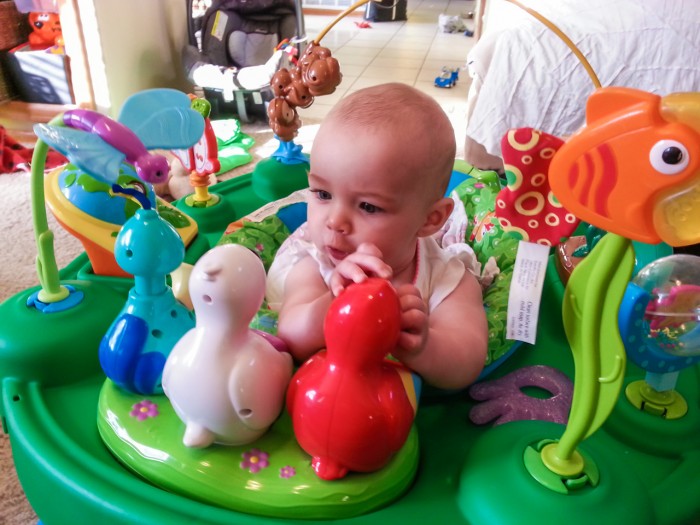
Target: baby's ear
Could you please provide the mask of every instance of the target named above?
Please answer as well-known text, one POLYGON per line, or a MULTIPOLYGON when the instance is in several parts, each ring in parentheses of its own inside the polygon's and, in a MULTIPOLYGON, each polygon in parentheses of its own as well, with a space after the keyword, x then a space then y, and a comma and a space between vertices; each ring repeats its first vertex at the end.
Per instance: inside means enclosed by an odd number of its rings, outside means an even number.
POLYGON ((454 199, 447 197, 443 197, 437 201, 430 207, 424 224, 418 232, 418 237, 427 237, 437 232, 444 225, 454 208, 454 199))

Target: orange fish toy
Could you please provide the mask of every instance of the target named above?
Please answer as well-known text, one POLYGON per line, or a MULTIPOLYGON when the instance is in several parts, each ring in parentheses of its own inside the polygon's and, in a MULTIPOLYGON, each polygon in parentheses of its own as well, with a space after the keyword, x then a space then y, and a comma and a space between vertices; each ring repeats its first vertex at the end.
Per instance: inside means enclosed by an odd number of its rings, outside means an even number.
POLYGON ((607 231, 641 242, 655 244, 663 241, 672 246, 684 246, 700 242, 700 214, 696 211, 700 202, 700 93, 676 93, 664 97, 629 88, 612 87, 598 89, 589 97, 586 110, 586 126, 566 142, 553 158, 549 174, 553 192, 565 207, 581 219, 607 231))
POLYGON ((692 212, 700 205, 700 93, 679 93, 662 96, 630 88, 608 87, 597 89, 588 99, 586 110, 586 125, 565 142, 545 133, 528 129, 511 130, 503 139, 503 158, 509 180, 496 201, 496 213, 504 229, 517 232, 526 240, 548 244, 555 244, 572 233, 580 220, 632 240, 652 244, 663 241, 672 246, 690 245, 700 241, 700 214, 692 212))

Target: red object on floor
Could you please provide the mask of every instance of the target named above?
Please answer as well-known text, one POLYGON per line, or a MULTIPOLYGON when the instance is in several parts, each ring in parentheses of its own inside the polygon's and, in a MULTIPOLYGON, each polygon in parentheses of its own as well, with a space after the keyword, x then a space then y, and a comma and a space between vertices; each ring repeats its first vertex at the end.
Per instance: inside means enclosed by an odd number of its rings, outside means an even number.
MULTIPOLYGON (((30 171, 30 164, 33 153, 33 148, 28 148, 24 146, 11 137, 3 126, 0 126, 0 173, 8 173, 22 170, 26 171, 30 171)), ((47 155, 45 166, 46 169, 50 169, 68 162, 66 158, 58 152, 51 150, 47 155)))

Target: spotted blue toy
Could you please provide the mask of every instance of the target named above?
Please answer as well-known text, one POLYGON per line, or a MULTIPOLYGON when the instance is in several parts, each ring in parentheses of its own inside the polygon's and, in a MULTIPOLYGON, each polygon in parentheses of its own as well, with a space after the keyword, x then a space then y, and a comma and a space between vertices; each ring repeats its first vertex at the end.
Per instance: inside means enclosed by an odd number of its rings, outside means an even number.
POLYGON ((116 384, 127 391, 148 395, 162 393, 162 371, 170 351, 185 332, 194 327, 194 315, 175 298, 171 288, 167 285, 166 276, 180 266, 184 259, 185 250, 183 241, 172 225, 160 217, 154 207, 154 202, 138 190, 121 188, 115 185, 112 191, 130 194, 143 205, 124 225, 116 239, 115 258, 121 268, 134 276, 134 285, 123 308, 103 338, 99 348, 99 360, 105 374, 116 384))

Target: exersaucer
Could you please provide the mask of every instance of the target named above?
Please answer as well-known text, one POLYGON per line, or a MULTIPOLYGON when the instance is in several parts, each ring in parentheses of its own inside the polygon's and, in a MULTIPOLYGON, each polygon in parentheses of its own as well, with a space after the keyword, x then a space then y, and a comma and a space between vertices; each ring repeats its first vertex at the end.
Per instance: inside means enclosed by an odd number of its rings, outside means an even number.
MULTIPOLYGON (((606 524, 632 518, 642 523, 684 523, 698 514, 695 501, 682 496, 684 486, 693 494, 696 487, 698 406, 691 401, 687 416, 674 422, 637 410, 621 396, 604 426, 580 446, 582 453, 594 458, 599 472, 598 485, 567 496, 542 486, 524 471, 523 452, 544 436, 559 437, 563 425, 545 421, 516 421, 492 427, 470 423, 469 412, 479 405, 465 392, 423 394, 408 447, 395 457, 396 466, 379 472, 372 481, 381 487, 393 474, 409 482, 401 483, 379 502, 360 487, 372 476, 354 475, 343 481, 326 482, 330 496, 308 507, 299 503, 310 493, 302 453, 295 449, 282 463, 275 462, 281 436, 290 423, 284 414, 263 443, 230 452, 219 475, 227 480, 246 473, 251 477, 237 492, 247 492, 251 496, 240 510, 230 510, 236 496, 222 502, 219 481, 206 483, 207 474, 162 453, 158 440, 172 441, 163 448, 178 448, 179 438, 169 435, 177 424, 165 399, 121 394, 99 426, 115 431, 103 441, 94 418, 115 390, 100 368, 94 353, 101 336, 121 307, 130 285, 128 279, 95 277, 84 254, 60 272, 61 280, 86 293, 79 321, 69 312, 57 312, 48 318, 27 310, 26 301, 36 288, 21 293, 0 305, 4 318, 13 319, 11 335, 3 327, 3 423, 11 439, 17 471, 30 501, 45 524, 103 520, 109 523, 279 523, 292 516, 299 521, 330 519, 357 523, 445 521, 451 523, 555 523, 564 512, 580 524, 595 519, 606 524), (116 458, 104 444, 122 430, 117 421, 128 421, 129 430, 146 439, 129 453, 168 472, 180 486, 163 489, 148 481, 150 471, 132 472, 128 458, 116 458), (195 484, 198 494, 182 495, 195 484), (246 507, 251 501, 261 503, 257 509, 246 507), (286 464, 296 453, 298 464, 286 464), (286 495, 274 492, 286 485, 286 495), (273 510, 266 506, 268 499, 275 503, 273 510)), ((553 261, 549 261, 543 290, 541 323, 536 345, 524 344, 489 375, 484 384, 499 378, 507 380, 511 373, 545 365, 574 378, 574 366, 560 314, 565 290, 553 261)), ((236 195, 230 199, 239 216, 249 215, 261 205, 251 188, 251 174, 211 188, 221 195, 236 195)), ((466 197, 476 185, 479 198, 498 178, 472 170, 472 178, 456 172, 454 186, 461 186, 466 201, 480 207, 466 197)), ((179 449, 199 470, 216 469, 217 455, 226 455, 225 446, 193 452, 179 449)), ((700 379, 696 365, 680 374, 677 388, 688 400, 698 399, 700 379)), ((631 364, 625 372, 625 383, 641 379, 645 372, 631 364)), ((220 240, 226 225, 220 223, 218 231, 204 231, 203 238, 220 240)), ((498 228, 498 222, 473 233, 474 239, 498 228)), ((548 397, 541 391, 531 393, 534 399, 548 397)), ((239 229, 229 233, 245 240, 239 229)))
MULTIPOLYGON (((699 493, 700 369, 697 365, 698 292, 697 272, 665 254, 659 243, 680 247, 700 240, 692 210, 697 200, 700 140, 697 94, 659 96, 622 88, 598 89, 588 102, 586 127, 567 141, 550 140, 538 130, 515 130, 504 139, 513 151, 504 187, 497 175, 458 166, 451 187, 471 221, 464 233, 482 263, 495 256, 502 272, 484 297, 489 320, 489 362, 480 381, 468 391, 438 392, 425 389, 407 442, 384 469, 328 482, 311 474, 309 457, 295 445, 286 412, 259 441, 242 447, 213 446, 200 450, 185 449, 180 440, 183 427, 162 393, 127 393, 105 377, 97 351, 139 279, 98 275, 85 253, 59 272, 52 261, 51 232, 43 228, 44 199, 34 201, 41 286, 20 293, 1 304, 2 427, 10 435, 17 471, 30 502, 44 523, 282 523, 292 518, 299 522, 398 523, 513 524, 573 522, 668 524, 691 523, 700 516, 700 505, 691 495, 699 493), (589 236, 570 275, 559 271, 553 254, 546 259, 536 341, 516 345, 507 335, 507 307, 519 240, 542 243, 540 220, 557 236, 563 223, 570 235, 579 219, 608 232, 589 236), (686 401, 685 409, 676 409, 679 396, 686 401), (548 169, 527 171, 542 162, 548 169)), ((199 231, 182 257, 191 264, 219 243, 240 243, 269 259, 277 243, 299 223, 300 208, 284 203, 267 204, 304 185, 298 181, 278 194, 261 194, 254 173, 211 187, 219 202, 209 207, 177 202, 176 207, 199 231)), ((46 144, 38 141, 32 184, 40 188, 46 144)), ((193 134, 166 147, 189 147, 200 135, 193 134)), ((268 315, 262 311, 258 323, 269 327, 268 315)), ((280 192, 275 180, 263 186, 280 192)))

